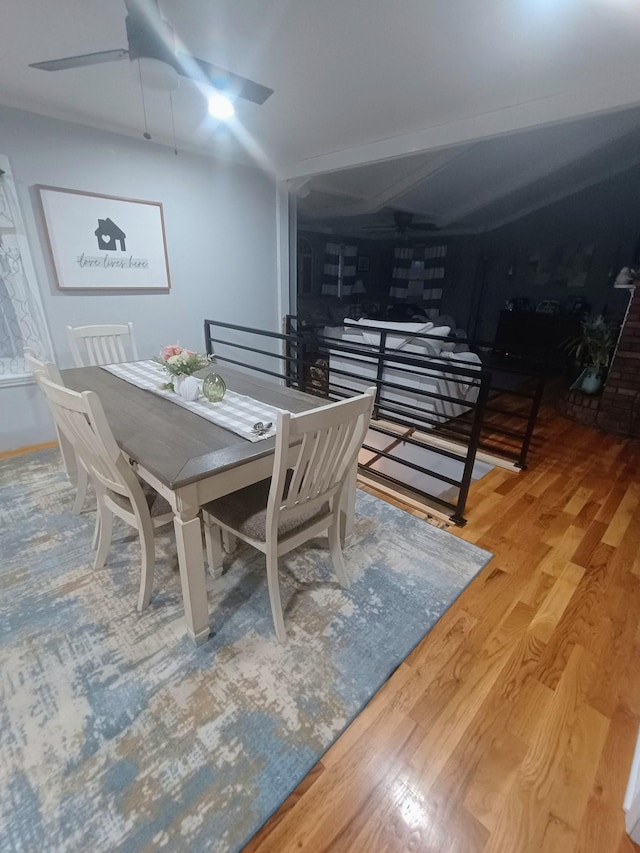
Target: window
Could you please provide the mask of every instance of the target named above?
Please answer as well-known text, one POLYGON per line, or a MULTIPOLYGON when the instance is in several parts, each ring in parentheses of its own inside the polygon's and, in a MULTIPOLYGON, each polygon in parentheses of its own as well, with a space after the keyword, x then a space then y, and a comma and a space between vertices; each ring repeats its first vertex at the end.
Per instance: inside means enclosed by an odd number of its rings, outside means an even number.
POLYGON ((341 298, 350 295, 355 281, 357 256, 357 246, 350 246, 343 244, 327 243, 325 247, 325 259, 323 271, 322 296, 337 296, 341 298))
POLYGON ((313 276, 313 249, 311 243, 307 238, 300 236, 297 242, 297 292, 300 294, 311 294, 312 290, 313 276))
POLYGON ((8 158, 0 155, 0 385, 20 384, 31 378, 23 357, 23 349, 28 346, 42 356, 51 352, 34 270, 8 158))

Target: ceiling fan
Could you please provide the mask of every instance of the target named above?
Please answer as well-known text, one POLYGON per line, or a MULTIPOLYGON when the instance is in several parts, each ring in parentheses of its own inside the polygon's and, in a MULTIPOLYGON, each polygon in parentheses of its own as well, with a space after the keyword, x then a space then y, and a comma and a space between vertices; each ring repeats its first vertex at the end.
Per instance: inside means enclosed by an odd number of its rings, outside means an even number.
POLYGON ((437 224, 430 222, 426 222, 422 223, 413 221, 415 214, 411 212, 399 210, 393 212, 393 222, 386 225, 380 225, 364 226, 364 229, 370 231, 382 231, 391 232, 402 237, 408 237, 412 231, 435 231, 439 230, 437 224))
POLYGON ((132 61, 139 59, 155 60, 169 66, 182 76, 214 87, 230 97, 239 97, 262 105, 274 90, 177 49, 177 41, 175 32, 169 23, 162 17, 157 0, 123 0, 128 14, 125 19, 128 47, 33 63, 29 67, 47 71, 57 71, 120 60, 127 58, 132 61))

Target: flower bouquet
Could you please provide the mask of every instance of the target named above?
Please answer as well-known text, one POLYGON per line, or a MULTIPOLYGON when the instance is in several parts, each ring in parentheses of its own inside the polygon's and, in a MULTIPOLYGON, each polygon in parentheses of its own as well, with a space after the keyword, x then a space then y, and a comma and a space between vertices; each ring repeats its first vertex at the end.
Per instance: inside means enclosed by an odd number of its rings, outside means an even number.
POLYGON ((170 345, 164 347, 159 361, 166 372, 170 374, 172 380, 163 385, 164 389, 173 390, 186 400, 193 401, 199 396, 200 388, 198 381, 192 376, 195 372, 209 366, 210 358, 207 354, 194 352, 178 345, 170 345))

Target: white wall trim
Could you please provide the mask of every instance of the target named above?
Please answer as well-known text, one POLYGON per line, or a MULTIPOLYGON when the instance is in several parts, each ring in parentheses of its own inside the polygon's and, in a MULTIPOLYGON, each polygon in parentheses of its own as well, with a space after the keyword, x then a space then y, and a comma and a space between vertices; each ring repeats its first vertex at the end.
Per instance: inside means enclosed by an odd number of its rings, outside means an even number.
POLYGON ((276 238, 277 250, 276 265, 277 287, 277 323, 276 330, 281 332, 281 323, 284 316, 289 313, 290 301, 290 220, 291 214, 295 212, 295 198, 289 195, 287 181, 278 181, 276 185, 276 238))
POLYGON ((35 381, 31 375, 16 374, 12 375, 0 376, 0 390, 3 388, 35 384, 35 381))
POLYGON ((289 179, 332 172, 361 165, 492 137, 523 130, 640 105, 640 75, 634 75, 599 87, 577 92, 564 92, 477 115, 463 118, 420 130, 309 158, 280 167, 277 177, 289 179))

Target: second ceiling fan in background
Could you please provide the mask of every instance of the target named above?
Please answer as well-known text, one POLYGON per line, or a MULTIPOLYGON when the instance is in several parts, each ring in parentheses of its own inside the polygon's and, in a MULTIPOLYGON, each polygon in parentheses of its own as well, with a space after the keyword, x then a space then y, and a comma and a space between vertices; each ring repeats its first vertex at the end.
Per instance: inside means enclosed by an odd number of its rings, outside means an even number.
POLYGON ((414 222, 415 215, 411 212, 399 210, 392 211, 393 221, 386 225, 376 225, 364 226, 364 230, 395 233, 398 237, 407 238, 410 236, 412 231, 428 232, 437 231, 438 227, 435 223, 429 222, 414 222))

